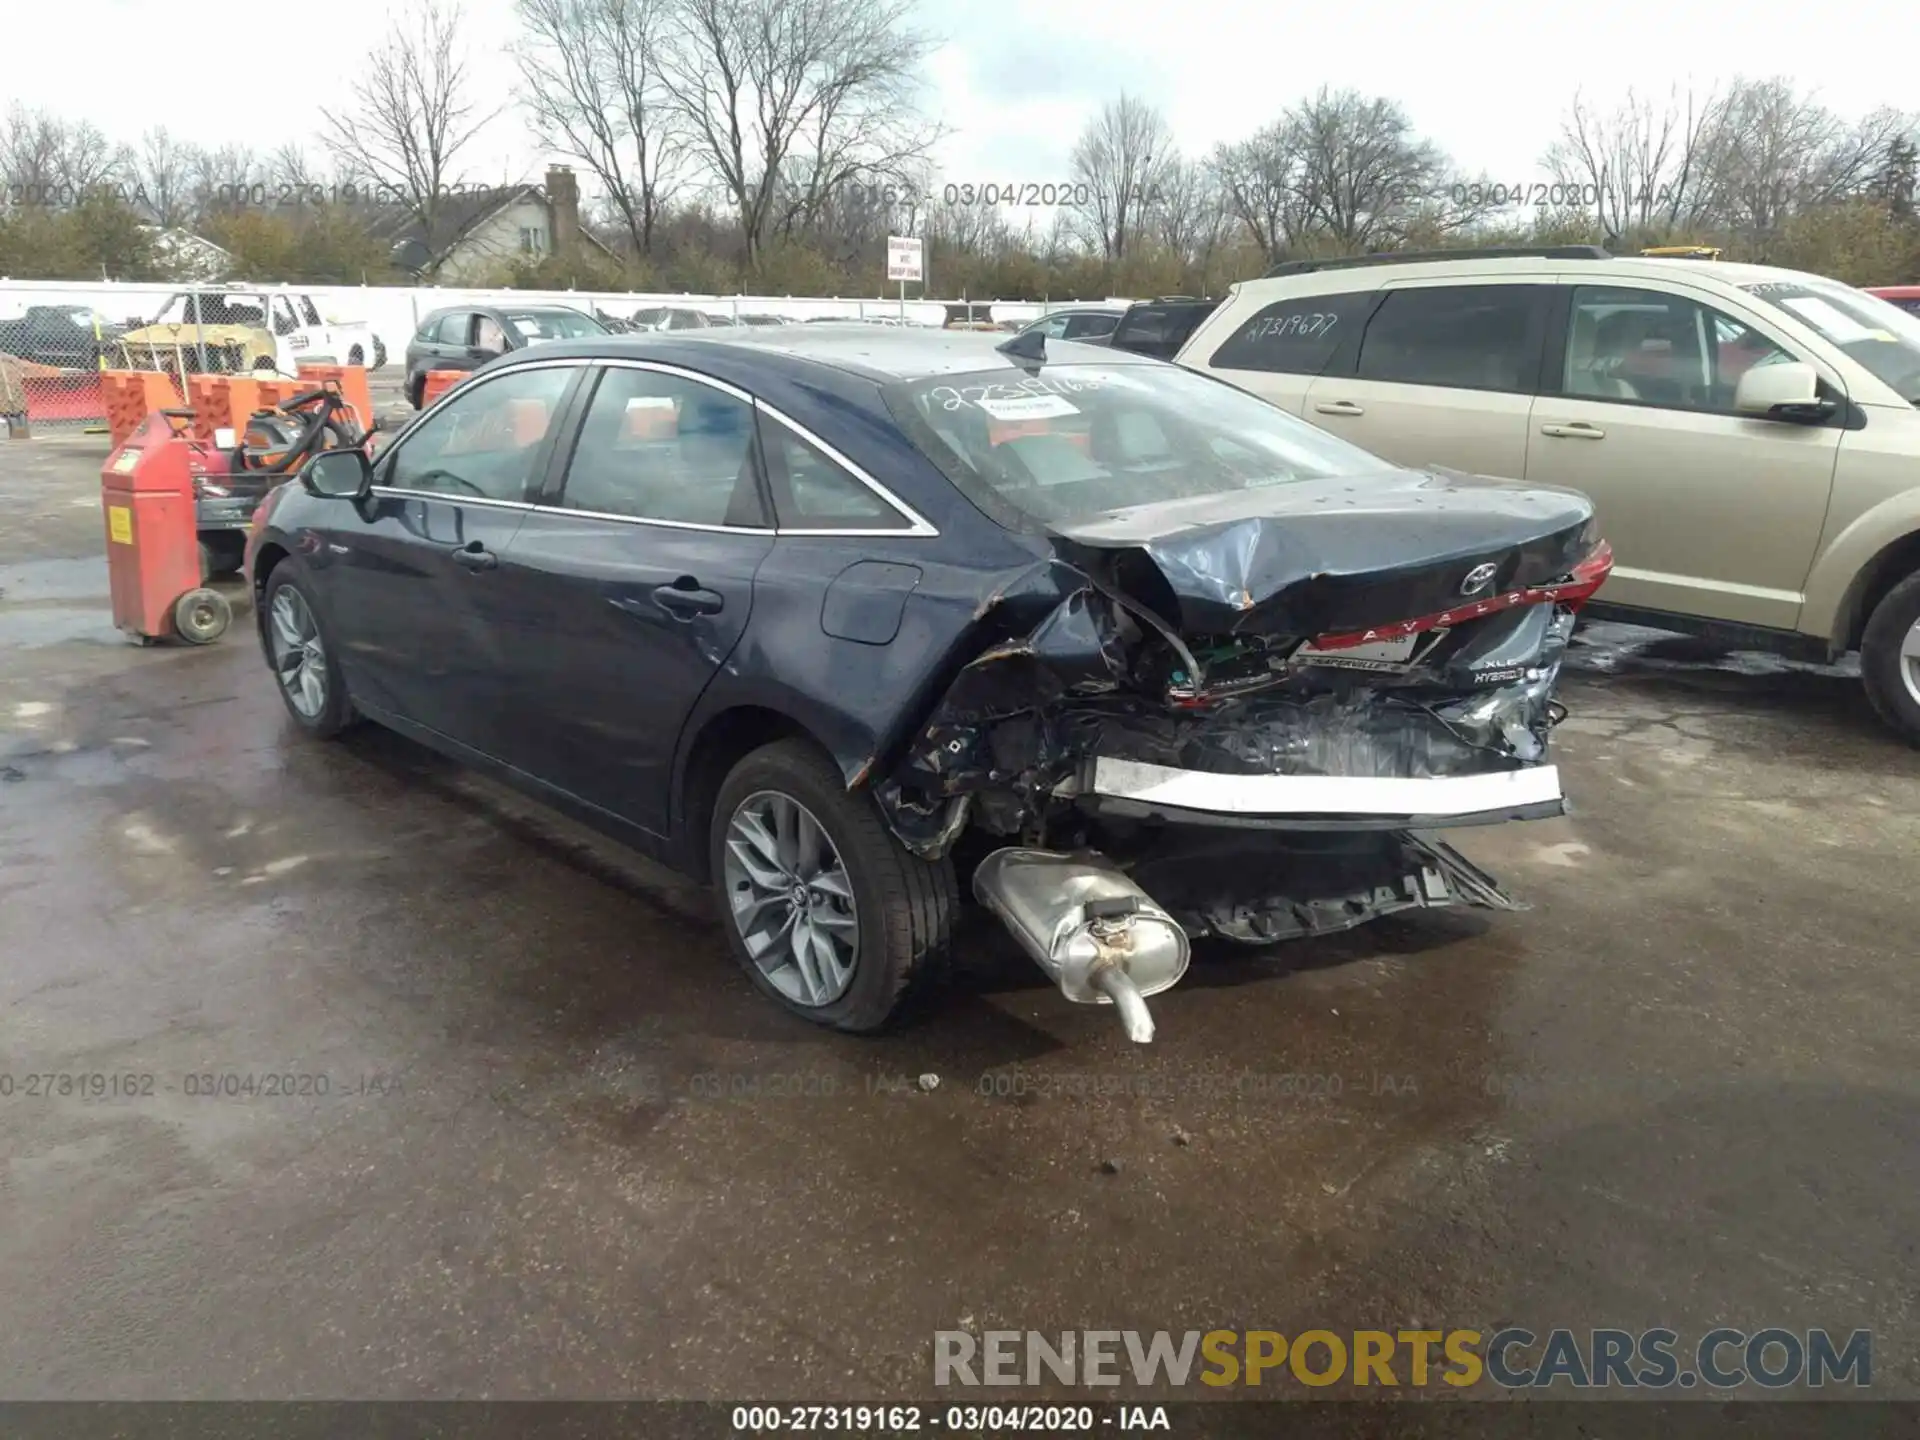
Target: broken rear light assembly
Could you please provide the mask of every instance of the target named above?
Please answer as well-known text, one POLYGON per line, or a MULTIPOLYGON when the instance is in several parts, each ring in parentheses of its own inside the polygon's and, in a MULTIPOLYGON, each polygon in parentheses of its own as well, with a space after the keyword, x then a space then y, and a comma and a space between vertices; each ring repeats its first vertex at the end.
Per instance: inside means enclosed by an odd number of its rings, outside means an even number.
POLYGON ((1566 579, 1546 585, 1526 587, 1437 613, 1355 632, 1317 636, 1312 643, 1317 650, 1347 648, 1397 639, 1461 623, 1525 605, 1552 602, 1576 611, 1602 587, 1613 566, 1613 554, 1609 543, 1603 540, 1580 562, 1566 579))

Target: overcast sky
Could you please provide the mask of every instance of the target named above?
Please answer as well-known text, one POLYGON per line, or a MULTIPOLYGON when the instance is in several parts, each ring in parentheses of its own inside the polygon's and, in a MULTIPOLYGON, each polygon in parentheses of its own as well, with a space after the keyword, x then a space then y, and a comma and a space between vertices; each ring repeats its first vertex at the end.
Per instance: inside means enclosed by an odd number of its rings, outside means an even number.
MULTIPOLYGON (((1644 91, 1786 72, 1850 118, 1880 105, 1914 105, 1914 57, 1893 40, 1907 31, 1903 10, 1841 2, 1838 11, 1763 0, 1611 0, 1603 6, 1541 6, 1537 0, 1481 0, 1472 6, 1365 0, 1284 8, 1263 0, 922 0, 923 25, 945 41, 929 65, 929 110, 953 130, 937 158, 937 182, 1019 184, 1064 179, 1067 153, 1088 116, 1124 88, 1160 106, 1189 154, 1245 135, 1324 83, 1399 99, 1416 125, 1469 170, 1485 168, 1497 183, 1526 186, 1541 178, 1540 154, 1576 89, 1610 104, 1632 83, 1644 91)), ((247 140, 262 152, 318 130, 320 108, 349 101, 351 40, 377 41, 404 0, 330 0, 287 30, 249 30, 240 9, 198 0, 0 0, 6 10, 0 96, 88 117, 114 137, 131 139, 158 121, 183 138, 210 145, 247 140), (190 57, 210 59, 206 91, 149 83, 144 77, 186 74, 190 57)), ((514 33, 512 0, 465 0, 475 84, 497 104, 510 101, 519 82, 505 50, 514 33)), ((547 161, 509 112, 465 155, 472 180, 536 179, 547 161)))

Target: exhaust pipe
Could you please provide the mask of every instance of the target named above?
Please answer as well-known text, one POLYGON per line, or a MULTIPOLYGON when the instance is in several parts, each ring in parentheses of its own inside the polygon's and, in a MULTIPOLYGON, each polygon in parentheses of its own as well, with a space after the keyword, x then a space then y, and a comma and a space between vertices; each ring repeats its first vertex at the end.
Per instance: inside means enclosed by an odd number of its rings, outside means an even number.
POLYGON ((1145 999, 1175 985, 1184 975, 1190 957, 1186 932, 1122 871, 1096 852, 1069 853, 1007 847, 991 853, 976 869, 972 886, 976 899, 993 911, 1069 1001, 1114 1005, 1131 1041, 1149 1043, 1156 1031, 1145 999))

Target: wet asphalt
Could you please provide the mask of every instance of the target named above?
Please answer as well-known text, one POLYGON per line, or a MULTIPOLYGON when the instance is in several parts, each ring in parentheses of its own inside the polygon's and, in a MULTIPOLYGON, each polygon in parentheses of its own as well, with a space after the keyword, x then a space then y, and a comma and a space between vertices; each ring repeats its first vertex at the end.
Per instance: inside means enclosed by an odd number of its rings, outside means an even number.
POLYGON ((1920 983, 1916 983, 1920 756, 1881 733, 1849 678, 1664 648, 1585 651, 1556 743, 1577 815, 1467 834, 1458 843, 1534 908, 1516 915, 1420 915, 1266 952, 1203 950, 1184 984, 1154 1002, 1159 1039, 1128 1045, 1110 1013, 1066 1003, 989 923, 972 924, 946 1002, 887 1038, 844 1038, 782 1017, 733 968, 704 894, 498 788, 377 730, 329 746, 303 742, 286 719, 243 614, 214 647, 138 649, 109 625, 97 488, 103 441, 47 437, 0 445, 0 1083, 0 1397, 479 1397, 931 1398, 934 1330, 1673 1327, 1873 1330, 1875 1395, 1920 1397, 1915 1296, 1920 1209, 1920 983))

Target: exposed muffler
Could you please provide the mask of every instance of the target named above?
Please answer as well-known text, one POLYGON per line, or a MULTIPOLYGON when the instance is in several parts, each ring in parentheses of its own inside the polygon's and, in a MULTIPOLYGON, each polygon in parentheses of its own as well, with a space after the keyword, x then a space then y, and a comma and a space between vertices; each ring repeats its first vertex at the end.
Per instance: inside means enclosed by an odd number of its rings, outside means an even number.
POLYGON ((1130 1040, 1147 1044, 1154 1036, 1154 1023, 1144 1000, 1177 984, 1188 966, 1190 949, 1185 931, 1122 871, 1096 852, 1069 853, 1005 847, 987 856, 975 870, 972 886, 976 899, 993 911, 1067 998, 1078 1003, 1115 1005, 1130 1040))

